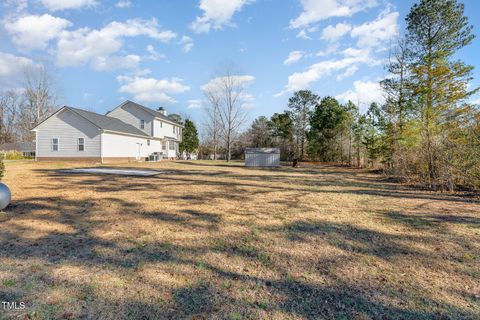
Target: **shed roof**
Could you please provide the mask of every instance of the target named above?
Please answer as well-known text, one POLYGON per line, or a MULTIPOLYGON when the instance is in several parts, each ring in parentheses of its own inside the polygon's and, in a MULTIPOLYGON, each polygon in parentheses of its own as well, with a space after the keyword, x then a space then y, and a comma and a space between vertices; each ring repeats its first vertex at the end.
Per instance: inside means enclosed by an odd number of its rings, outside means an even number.
POLYGON ((246 148, 245 150, 245 154, 278 154, 280 153, 280 149, 278 148, 246 148))

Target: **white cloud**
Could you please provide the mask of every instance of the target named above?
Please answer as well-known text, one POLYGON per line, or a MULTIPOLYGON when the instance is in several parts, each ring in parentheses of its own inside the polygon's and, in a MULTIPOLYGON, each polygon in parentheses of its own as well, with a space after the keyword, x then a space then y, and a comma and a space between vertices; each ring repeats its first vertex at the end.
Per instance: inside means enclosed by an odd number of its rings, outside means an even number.
MULTIPOLYGON (((96 29, 82 28, 71 32, 65 31, 62 32, 57 43, 56 56, 57 64, 61 66, 77 66, 89 63, 93 66, 98 65, 101 60, 107 59, 113 54, 117 52, 121 49, 123 44, 122 39, 128 37, 145 36, 163 42, 167 42, 176 37, 175 33, 169 30, 159 30, 157 21, 155 19, 149 20, 134 19, 128 20, 124 23, 115 21, 110 23, 102 29, 96 29)), ((133 58, 129 58, 129 62, 133 62, 133 58)), ((124 62, 128 61, 123 59, 124 62)))
POLYGON ((283 64, 285 65, 289 65, 299 61, 304 55, 304 52, 300 51, 294 51, 290 52, 287 58, 287 59, 284 60, 283 64))
POLYGON ((117 77, 117 80, 121 85, 119 92, 132 95, 135 100, 143 102, 156 102, 165 104, 174 103, 177 101, 168 94, 182 93, 189 90, 190 88, 182 83, 182 79, 175 78, 167 79, 162 79, 148 78, 137 76, 126 76, 122 75, 117 77))
POLYGON ((326 50, 320 51, 316 53, 316 56, 322 57, 330 55, 338 50, 339 46, 339 44, 337 43, 330 43, 326 50))
POLYGON ((51 11, 63 10, 68 9, 76 9, 84 7, 89 7, 94 6, 98 4, 96 0, 40 0, 40 1, 45 7, 51 11))
POLYGON ((348 24, 343 23, 339 23, 335 26, 330 25, 323 29, 321 39, 326 40, 332 42, 338 41, 338 40, 349 32, 352 28, 352 26, 348 24))
POLYGON ((68 20, 52 16, 48 14, 44 14, 40 16, 36 15, 24 16, 15 21, 5 22, 4 26, 8 33, 12 35, 13 42, 19 47, 26 49, 44 49, 48 46, 48 41, 58 37, 64 29, 72 25, 72 23, 68 20))
POLYGON ((188 104, 187 108, 190 109, 195 109, 202 108, 202 101, 199 99, 193 99, 191 100, 187 100, 188 104))
POLYGON ((216 30, 221 29, 225 26, 232 25, 231 20, 233 16, 236 12, 241 10, 243 6, 254 2, 254 0, 230 0, 226 1, 218 0, 200 0, 200 8, 203 12, 203 16, 197 16, 196 20, 190 24, 190 28, 197 33, 208 33, 212 28, 216 30))
POLYGON ((117 2, 116 7, 119 8, 130 8, 132 6, 132 2, 128 0, 121 0, 117 2))
POLYGON ((24 71, 29 68, 36 66, 36 64, 30 59, 23 57, 17 56, 7 53, 0 52, 0 89, 3 88, 11 89, 15 87, 20 84, 19 81, 22 76, 24 71))
POLYGON ((300 30, 296 36, 298 38, 304 39, 307 40, 311 40, 312 38, 310 37, 305 29, 301 29, 303 30, 300 30))
POLYGON ((185 52, 189 52, 192 48, 194 45, 192 38, 187 36, 182 36, 182 37, 179 43, 182 45, 182 50, 185 52))
POLYGON ((25 69, 34 65, 33 61, 30 59, 13 55, 12 54, 0 52, 0 78, 5 77, 11 77, 22 74, 25 69))
POLYGON ((354 65, 348 68, 347 68, 345 72, 341 74, 336 76, 337 81, 340 81, 355 74, 358 70, 359 69, 358 66, 354 65))
POLYGON ((10 8, 14 8, 17 13, 26 10, 28 7, 28 0, 4 0, 2 6, 5 7, 10 8))
POLYGON ((357 12, 371 8, 377 5, 377 0, 299 0, 303 8, 303 12, 295 19, 290 21, 290 28, 302 28, 308 26, 313 23, 316 23, 331 17, 344 17, 351 16, 357 12))
POLYGON ((379 83, 370 81, 363 81, 359 80, 354 82, 353 87, 354 85, 354 90, 349 90, 343 93, 336 96, 336 99, 346 102, 350 100, 355 103, 365 106, 371 104, 372 102, 383 103, 384 99, 383 91, 379 83))
POLYGON ((364 63, 372 65, 376 64, 378 62, 371 58, 368 50, 360 50, 348 49, 343 52, 345 57, 335 60, 336 59, 325 60, 312 65, 302 72, 296 72, 288 77, 288 82, 284 89, 274 96, 280 96, 287 92, 300 90, 309 88, 310 84, 319 80, 324 77, 331 75, 334 72, 348 69, 359 64, 364 63))
POLYGON ((251 109, 255 107, 255 105, 254 100, 255 102, 255 96, 251 94, 245 93, 243 93, 240 97, 241 103, 241 107, 245 109, 251 109))
MULTIPOLYGON (((214 90, 220 86, 221 87, 226 78, 226 77, 221 76, 223 77, 217 77, 212 79, 207 83, 201 86, 202 91, 214 90)), ((247 85, 254 81, 255 77, 248 75, 233 75, 229 77, 231 82, 235 84, 242 85, 247 85)))
POLYGON ((153 45, 149 44, 146 48, 147 50, 150 54, 147 58, 155 61, 163 59, 167 58, 166 57, 165 55, 156 51, 153 45))
POLYGON ((354 38, 358 38, 357 45, 362 48, 365 47, 374 47, 385 44, 385 42, 394 39, 399 33, 397 19, 398 21, 399 12, 390 12, 386 11, 381 13, 379 17, 373 21, 365 23, 361 25, 354 27, 351 32, 351 36, 354 38))
POLYGON ((101 56, 96 58, 92 60, 91 65, 94 70, 100 71, 104 70, 127 69, 132 69, 137 68, 141 59, 138 55, 128 55, 126 56, 111 56, 105 57, 101 56))

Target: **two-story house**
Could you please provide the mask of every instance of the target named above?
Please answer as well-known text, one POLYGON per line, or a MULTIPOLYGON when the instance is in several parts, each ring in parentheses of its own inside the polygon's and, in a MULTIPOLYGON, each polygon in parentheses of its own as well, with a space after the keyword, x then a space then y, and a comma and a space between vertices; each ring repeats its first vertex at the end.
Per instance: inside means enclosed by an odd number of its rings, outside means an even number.
POLYGON ((175 159, 178 153, 178 144, 182 139, 183 125, 167 117, 166 110, 162 108, 154 110, 128 100, 104 115, 67 106, 63 107, 33 129, 36 134, 36 160, 78 160, 96 161, 104 163, 116 161, 175 159))

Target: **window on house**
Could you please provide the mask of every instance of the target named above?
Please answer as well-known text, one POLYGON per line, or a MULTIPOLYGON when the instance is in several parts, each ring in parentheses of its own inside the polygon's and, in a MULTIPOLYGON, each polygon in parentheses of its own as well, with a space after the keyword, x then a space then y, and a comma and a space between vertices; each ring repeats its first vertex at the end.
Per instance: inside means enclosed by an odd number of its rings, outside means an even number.
POLYGON ((173 131, 174 135, 176 131, 175 132, 176 127, 172 125, 173 131))
POLYGON ((175 142, 174 141, 170 141, 169 144, 169 150, 176 150, 175 142))
POLYGON ((162 150, 167 150, 167 142, 166 141, 162 141, 162 150))
POLYGON ((85 142, 84 138, 78 138, 78 150, 79 152, 83 152, 85 149, 85 142))
POLYGON ((147 146, 150 146, 150 140, 147 140, 147 146))
POLYGON ((52 138, 52 151, 57 152, 59 149, 59 139, 57 138, 52 138))
POLYGON ((140 120, 140 129, 145 129, 145 120, 140 120))
POLYGON ((163 126, 163 122, 160 121, 160 128, 164 127, 163 126))

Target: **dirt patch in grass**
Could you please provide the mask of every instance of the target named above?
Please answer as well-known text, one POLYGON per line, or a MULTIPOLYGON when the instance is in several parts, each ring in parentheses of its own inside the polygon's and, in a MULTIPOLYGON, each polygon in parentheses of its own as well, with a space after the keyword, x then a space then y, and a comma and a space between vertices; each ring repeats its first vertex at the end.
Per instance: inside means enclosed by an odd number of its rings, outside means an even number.
POLYGON ((0 310, 0 318, 63 319, 163 319, 181 318, 202 319, 440 319, 480 319, 480 201, 476 198, 416 190, 383 179, 381 175, 362 170, 313 164, 298 168, 257 169, 243 167, 240 163, 200 162, 129 163, 117 167, 155 169, 166 173, 151 177, 138 177, 61 173, 58 169, 86 166, 81 164, 16 162, 7 163, 5 182, 11 187, 13 204, 0 214, 0 301, 25 302, 25 310, 10 311, 0 310))

